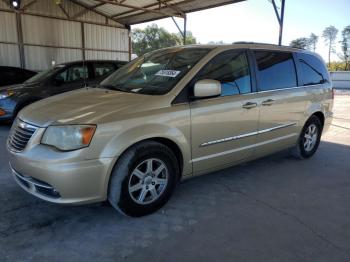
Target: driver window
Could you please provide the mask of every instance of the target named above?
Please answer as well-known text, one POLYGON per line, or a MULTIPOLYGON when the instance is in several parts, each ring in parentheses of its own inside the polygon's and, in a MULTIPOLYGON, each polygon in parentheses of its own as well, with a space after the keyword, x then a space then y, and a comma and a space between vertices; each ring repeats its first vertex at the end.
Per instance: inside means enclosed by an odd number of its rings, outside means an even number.
POLYGON ((68 83, 77 81, 81 81, 88 78, 88 70, 86 65, 73 65, 57 75, 56 78, 57 79, 61 80, 64 83, 68 83))
POLYGON ((201 70, 199 74, 196 78, 196 81, 203 79, 211 79, 220 81, 221 85, 222 92, 221 96, 227 96, 250 93, 251 91, 251 79, 248 60, 247 56, 245 51, 227 51, 220 54, 215 57, 201 70))

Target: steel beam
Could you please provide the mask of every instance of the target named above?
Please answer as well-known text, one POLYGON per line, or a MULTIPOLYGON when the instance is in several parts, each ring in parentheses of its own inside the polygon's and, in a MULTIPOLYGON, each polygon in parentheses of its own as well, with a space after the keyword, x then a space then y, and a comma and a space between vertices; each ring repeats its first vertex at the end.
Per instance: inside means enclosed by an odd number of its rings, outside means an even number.
POLYGON ((282 45, 283 28, 284 18, 285 4, 285 0, 281 0, 281 11, 279 14, 278 9, 275 0, 270 0, 273 6, 276 16, 277 19, 279 24, 279 35, 278 44, 281 45, 282 45))
POLYGON ((280 22, 281 20, 280 24, 279 37, 279 45, 282 45, 283 28, 284 20, 285 3, 285 0, 282 0, 281 13, 280 22))
MULTIPOLYGON (((140 11, 149 12, 157 14, 159 14, 167 16, 173 16, 182 17, 179 15, 165 12, 155 9, 151 9, 143 7, 134 6, 129 4, 118 2, 113 1, 109 0, 96 0, 102 3, 114 5, 128 8, 132 9, 135 11, 140 11)), ((116 16, 112 16, 110 17, 114 17, 116 16)))

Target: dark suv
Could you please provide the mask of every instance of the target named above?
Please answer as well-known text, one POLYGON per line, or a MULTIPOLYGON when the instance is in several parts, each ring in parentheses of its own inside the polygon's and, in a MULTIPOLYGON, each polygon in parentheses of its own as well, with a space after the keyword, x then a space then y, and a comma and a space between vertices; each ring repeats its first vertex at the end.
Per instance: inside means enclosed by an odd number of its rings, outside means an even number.
POLYGON ((96 60, 92 61, 77 61, 58 65, 51 69, 42 72, 30 78, 22 84, 18 85, 8 86, 0 88, 0 120, 12 120, 22 108, 34 102, 54 95, 81 88, 85 86, 92 86, 100 82, 127 62, 121 61, 107 61, 96 60))

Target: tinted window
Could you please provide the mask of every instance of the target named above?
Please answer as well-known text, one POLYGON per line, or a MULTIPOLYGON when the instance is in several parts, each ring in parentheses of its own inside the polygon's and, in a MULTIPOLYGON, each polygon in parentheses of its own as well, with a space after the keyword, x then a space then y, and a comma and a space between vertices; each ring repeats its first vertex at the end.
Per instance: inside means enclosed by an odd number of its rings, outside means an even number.
POLYGON ((58 66, 52 69, 46 70, 36 74, 30 78, 26 81, 24 82, 29 84, 32 83, 40 82, 44 81, 62 69, 62 66, 58 66))
POLYGON ((94 69, 95 77, 97 78, 103 76, 105 76, 115 71, 115 66, 111 63, 94 63, 94 69))
POLYGON ((302 53, 298 53, 298 57, 301 73, 300 72, 301 77, 301 81, 304 86, 311 85, 319 84, 323 84, 327 79, 328 81, 328 75, 327 70, 323 63, 316 57, 312 55, 302 53))
POLYGON ((58 74, 55 78, 55 79, 59 79, 65 83, 73 82, 77 81, 81 81, 88 78, 88 70, 86 65, 78 64, 80 65, 75 65, 71 66, 62 72, 58 74))
POLYGON ((246 54, 244 51, 227 51, 218 55, 209 62, 200 72, 197 76, 195 80, 197 81, 203 79, 212 79, 217 80, 221 82, 221 86, 222 92, 221 96, 226 96, 249 93, 251 92, 251 80, 249 66, 246 54))
POLYGON ((278 52, 262 51, 256 51, 255 54, 257 62, 259 72, 259 78, 258 76, 259 84, 259 89, 263 91, 278 89, 293 87, 297 87, 297 81, 294 62, 293 57, 291 53, 278 52))

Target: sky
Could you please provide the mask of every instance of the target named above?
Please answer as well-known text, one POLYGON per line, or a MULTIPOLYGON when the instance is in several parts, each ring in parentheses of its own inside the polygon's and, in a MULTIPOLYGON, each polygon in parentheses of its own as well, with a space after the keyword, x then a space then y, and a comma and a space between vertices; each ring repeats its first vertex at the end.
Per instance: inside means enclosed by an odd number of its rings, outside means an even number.
MULTIPOLYGON (((188 14, 187 29, 193 33, 199 43, 205 44, 211 41, 217 42, 222 41, 226 43, 231 43, 237 41, 249 41, 278 44, 279 27, 272 4, 267 0, 248 0, 243 2, 191 13, 188 14)), ((307 37, 312 33, 318 35, 319 39, 316 51, 327 61, 328 59, 328 50, 322 37, 322 32, 324 28, 330 25, 334 25, 339 31, 337 41, 337 46, 336 53, 331 55, 331 59, 335 61, 339 60, 337 54, 341 51, 339 42, 341 38, 341 31, 345 26, 350 25, 350 0, 286 0, 283 40, 283 45, 288 45, 294 39, 301 37, 307 37)), ((177 33, 178 29, 170 18, 168 18, 147 23, 139 24, 131 28, 144 28, 148 25, 155 23, 171 32, 177 33)), ((179 24, 183 25, 183 20, 179 18, 177 20, 179 24)), ((280 0, 275 1, 280 6, 280 0)))

